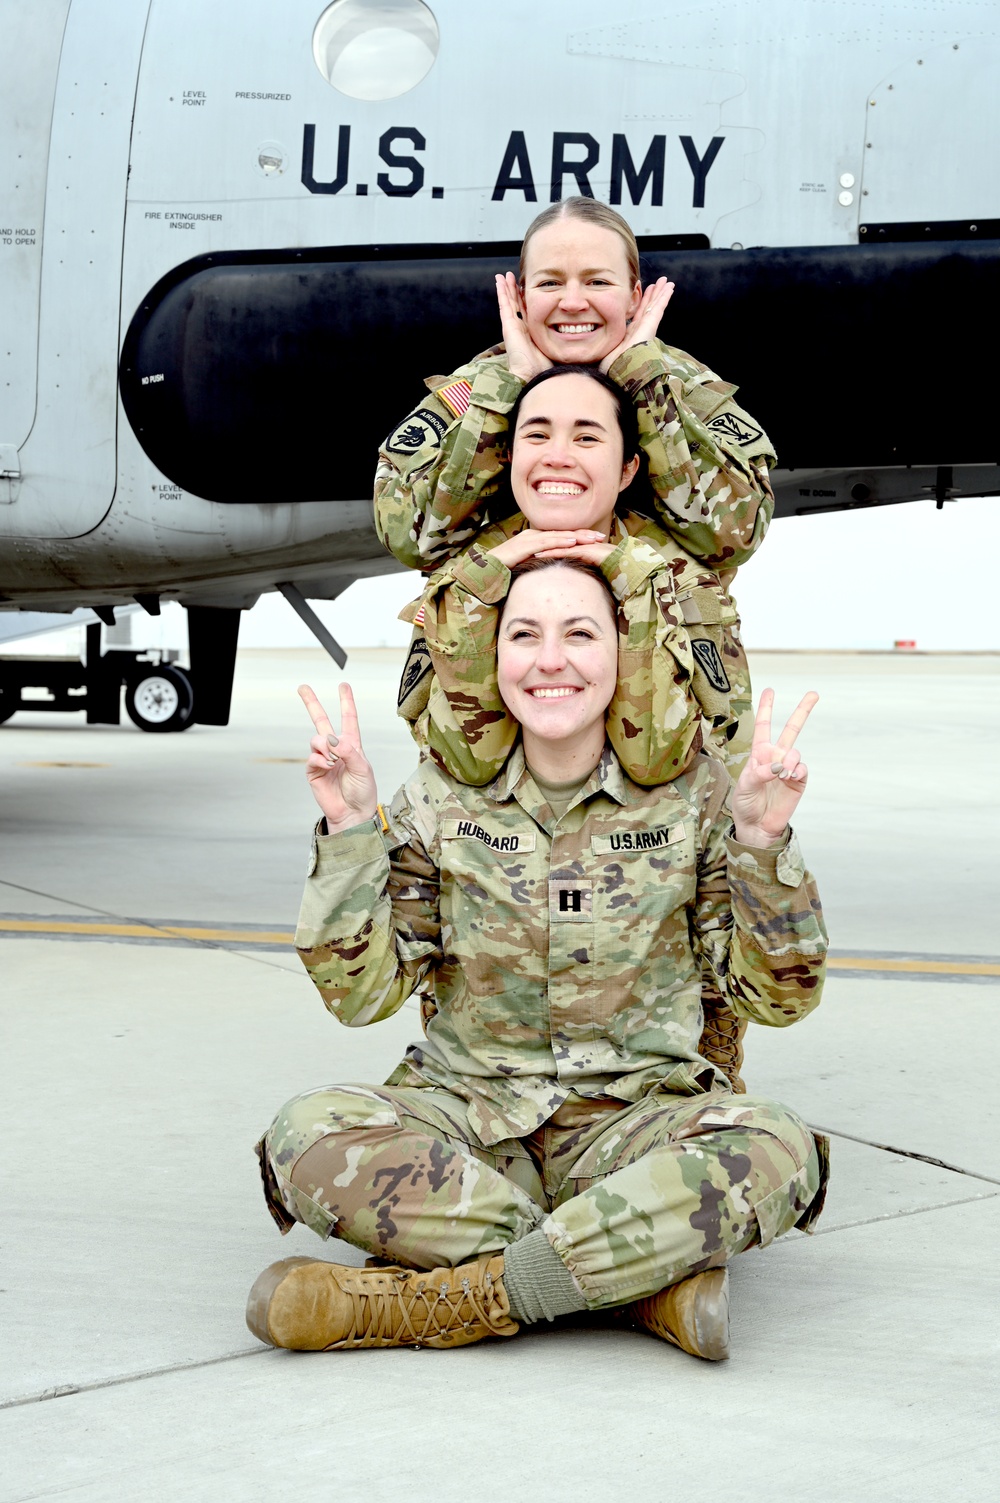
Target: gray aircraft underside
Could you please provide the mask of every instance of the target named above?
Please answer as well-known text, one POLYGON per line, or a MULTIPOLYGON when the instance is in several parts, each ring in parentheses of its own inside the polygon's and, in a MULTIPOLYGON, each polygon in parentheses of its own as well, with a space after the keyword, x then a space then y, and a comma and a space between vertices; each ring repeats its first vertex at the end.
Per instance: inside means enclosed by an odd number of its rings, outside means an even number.
POLYGON ((512 262, 525 225, 546 202, 581 191, 619 204, 640 237, 648 274, 669 270, 679 287, 660 333, 741 385, 741 400, 768 428, 779 452, 778 514, 1000 491, 992 372, 977 363, 996 307, 1000 222, 1000 23, 994 3, 923 0, 712 0, 606 4, 471 6, 465 1, 283 0, 0 0, 0 609, 46 611, 168 600, 235 610, 283 582, 316 599, 338 594, 347 580, 396 568, 374 538, 369 495, 377 441, 419 397, 424 375, 453 368, 498 337, 491 272, 512 262))

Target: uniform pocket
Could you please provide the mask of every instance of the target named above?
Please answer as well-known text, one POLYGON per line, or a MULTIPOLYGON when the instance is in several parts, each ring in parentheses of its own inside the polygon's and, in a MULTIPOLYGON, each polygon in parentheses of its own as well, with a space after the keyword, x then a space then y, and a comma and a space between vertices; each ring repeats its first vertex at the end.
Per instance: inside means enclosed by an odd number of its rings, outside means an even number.
POLYGON ((828 1142, 813 1134, 804 1122, 781 1105, 765 1098, 733 1097, 711 1105, 677 1131, 678 1138, 735 1129, 755 1138, 762 1161, 757 1172, 765 1172, 776 1186, 754 1204, 762 1248, 794 1227, 807 1230, 821 1213, 828 1173, 828 1142))
POLYGON ((794 1228, 809 1232, 820 1214, 825 1200, 828 1175, 828 1140, 823 1139, 825 1150, 820 1148, 820 1136, 816 1136, 816 1156, 811 1155, 804 1166, 785 1184, 773 1191, 756 1205, 755 1210, 762 1247, 794 1228))

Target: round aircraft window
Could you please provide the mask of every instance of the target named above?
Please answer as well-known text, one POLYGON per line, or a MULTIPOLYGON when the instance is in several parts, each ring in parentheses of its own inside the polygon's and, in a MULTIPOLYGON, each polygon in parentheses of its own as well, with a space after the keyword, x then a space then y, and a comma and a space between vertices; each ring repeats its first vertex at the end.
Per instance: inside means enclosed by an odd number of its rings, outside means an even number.
POLYGON ((316 63, 326 80, 335 88, 350 97, 365 100, 387 100, 406 93, 420 83, 433 66, 439 48, 439 30, 432 11, 420 0, 335 0, 322 14, 313 33, 313 51, 316 63))

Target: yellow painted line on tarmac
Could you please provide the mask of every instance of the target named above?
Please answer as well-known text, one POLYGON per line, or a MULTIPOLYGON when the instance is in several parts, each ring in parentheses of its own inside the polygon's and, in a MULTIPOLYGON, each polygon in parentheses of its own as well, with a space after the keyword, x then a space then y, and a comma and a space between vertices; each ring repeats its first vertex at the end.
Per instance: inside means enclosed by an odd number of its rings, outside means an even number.
POLYGON ((878 958, 837 956, 828 958, 828 968, 887 972, 894 973, 921 973, 928 974, 1000 976, 1000 964, 980 963, 968 963, 953 961, 878 958))
POLYGON ((135 938, 156 939, 171 938, 247 944, 292 944, 294 937, 292 931, 253 931, 174 926, 153 926, 141 924, 104 923, 95 921, 4 919, 0 921, 0 933, 29 933, 92 936, 99 935, 111 938, 135 938))
POLYGON ((102 762, 58 760, 56 761, 28 761, 17 764, 23 767, 52 768, 109 768, 112 764, 102 762))
MULTIPOLYGON (((213 928, 183 925, 157 925, 84 919, 22 918, 0 918, 0 935, 27 934, 96 938, 162 941, 166 939, 226 944, 249 948, 259 945, 291 946, 295 941, 292 930, 276 930, 213 928)), ((954 960, 837 955, 828 958, 829 970, 893 974, 1000 977, 1000 962, 965 962, 954 960)))

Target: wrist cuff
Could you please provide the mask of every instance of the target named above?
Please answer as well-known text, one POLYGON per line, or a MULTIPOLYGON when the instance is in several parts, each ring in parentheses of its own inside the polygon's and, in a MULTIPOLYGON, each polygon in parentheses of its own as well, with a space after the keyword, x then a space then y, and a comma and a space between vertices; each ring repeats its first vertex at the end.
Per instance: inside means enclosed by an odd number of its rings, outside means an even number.
POLYGON ((453 566, 453 576, 456 584, 485 604, 496 605, 504 599, 510 587, 510 569, 490 553, 473 546, 453 566))
POLYGON ((609 377, 633 396, 650 381, 657 377, 663 377, 669 375, 669 368, 661 344, 656 338, 628 347, 613 363, 608 372, 609 377))
POLYGON ((778 881, 781 885, 793 888, 798 887, 805 878, 806 869, 797 838, 792 827, 788 825, 781 839, 766 847, 749 846, 738 841, 734 832, 727 837, 729 860, 735 864, 742 874, 748 875, 753 874, 766 881, 778 881))

